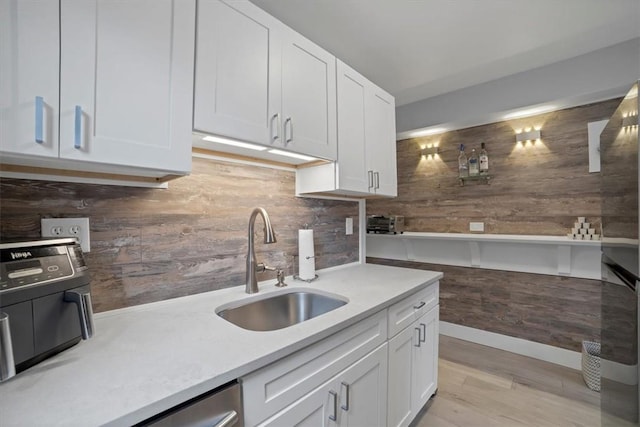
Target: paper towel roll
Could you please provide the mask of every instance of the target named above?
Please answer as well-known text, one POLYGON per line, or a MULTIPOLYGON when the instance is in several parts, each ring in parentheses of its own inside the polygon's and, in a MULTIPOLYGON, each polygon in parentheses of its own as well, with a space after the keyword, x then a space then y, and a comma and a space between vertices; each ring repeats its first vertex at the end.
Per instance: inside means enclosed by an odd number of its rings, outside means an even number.
POLYGON ((300 229, 298 234, 299 240, 298 239, 299 247, 299 278, 305 280, 310 280, 315 278, 315 260, 314 251, 313 230, 309 229, 300 229))

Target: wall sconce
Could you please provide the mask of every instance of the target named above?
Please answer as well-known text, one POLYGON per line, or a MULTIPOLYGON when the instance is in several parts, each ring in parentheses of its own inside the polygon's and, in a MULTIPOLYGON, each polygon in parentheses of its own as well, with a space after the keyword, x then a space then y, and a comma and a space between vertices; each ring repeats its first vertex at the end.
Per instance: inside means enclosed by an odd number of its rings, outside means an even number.
POLYGON ((533 129, 533 130, 516 133, 516 142, 519 143, 523 143, 526 141, 535 141, 541 138, 541 131, 538 129, 533 129))
POLYGON ((637 112, 633 112, 623 117, 622 122, 622 126, 623 128, 627 127, 638 126, 638 114, 637 112))
POLYGON ((432 145, 434 146, 429 146, 422 149, 421 152, 421 157, 423 157, 427 158, 431 156, 434 157, 438 154, 438 146, 432 145))

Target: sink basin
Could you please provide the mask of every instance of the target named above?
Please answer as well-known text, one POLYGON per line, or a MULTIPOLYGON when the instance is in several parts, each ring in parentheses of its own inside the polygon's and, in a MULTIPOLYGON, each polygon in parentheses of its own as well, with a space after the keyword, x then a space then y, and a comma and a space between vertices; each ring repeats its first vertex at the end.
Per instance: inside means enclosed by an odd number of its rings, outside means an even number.
POLYGON ((339 308, 348 302, 346 298, 335 295, 323 294, 308 290, 293 290, 286 293, 281 293, 255 300, 248 301, 242 304, 233 307, 229 305, 218 308, 215 312, 222 318, 244 329, 255 331, 272 331, 288 327, 305 321, 339 308))

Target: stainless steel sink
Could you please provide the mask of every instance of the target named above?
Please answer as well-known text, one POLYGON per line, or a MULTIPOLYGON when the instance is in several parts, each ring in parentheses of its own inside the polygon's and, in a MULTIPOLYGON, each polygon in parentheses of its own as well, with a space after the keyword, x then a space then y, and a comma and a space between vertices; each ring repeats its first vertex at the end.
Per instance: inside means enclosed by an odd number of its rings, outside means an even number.
POLYGON ((317 293, 309 290, 292 290, 286 293, 280 293, 260 299, 253 299, 241 305, 232 306, 231 304, 217 308, 216 313, 222 318, 242 328, 255 331, 273 331, 297 324, 329 312, 347 304, 348 300, 341 296, 317 293))

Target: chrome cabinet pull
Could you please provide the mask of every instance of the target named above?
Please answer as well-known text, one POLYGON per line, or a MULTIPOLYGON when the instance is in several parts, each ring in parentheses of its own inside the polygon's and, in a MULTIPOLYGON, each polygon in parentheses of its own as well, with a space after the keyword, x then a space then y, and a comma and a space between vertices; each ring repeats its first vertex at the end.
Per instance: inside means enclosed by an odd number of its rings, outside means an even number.
POLYGON ((272 116, 270 123, 271 133, 271 137, 272 143, 280 138, 280 125, 281 127, 280 119, 280 115, 281 114, 277 113, 272 116), (277 118, 277 126, 272 125, 277 118), (274 129, 276 130, 275 135, 274 134, 274 129))
POLYGON ((333 414, 330 414, 328 418, 332 421, 336 421, 337 419, 337 394, 335 391, 331 390, 330 392, 329 390, 329 394, 333 399, 333 414))
POLYGON ((12 339, 10 334, 9 315, 0 311, 0 383, 16 375, 14 360, 12 345, 12 339))
POLYGON ((421 343, 421 337, 420 328, 417 327, 413 329, 418 332, 417 346, 415 343, 414 346, 416 347, 420 347, 421 343))
POLYGON ((234 410, 225 415, 224 418, 214 425, 214 427, 230 427, 234 425, 238 422, 239 418, 238 413, 234 410))
POLYGON ((350 388, 349 384, 345 382, 341 382, 341 387, 344 387, 345 391, 344 395, 345 397, 345 404, 341 405, 341 409, 345 411, 349 411, 350 392, 350 388))
POLYGON ((368 173, 368 189, 370 189, 374 188, 373 171, 374 170, 369 170, 368 173))
POLYGON ((81 148, 81 144, 82 116, 82 108, 76 104, 75 109, 74 132, 74 148, 79 149, 81 148))
POLYGON ((417 310, 420 309, 426 305, 427 304, 423 301, 421 301, 419 305, 412 307, 417 310))
POLYGON ((375 178, 375 189, 379 189, 380 188, 379 183, 379 172, 376 171, 374 174, 375 178))
POLYGON ((285 144, 286 145, 292 141, 293 139, 293 130, 292 121, 291 117, 287 117, 285 120, 284 126, 285 144), (289 135, 287 138, 287 122, 289 125, 289 135))
POLYGON ((80 321, 81 332, 83 341, 92 337, 94 332, 94 324, 90 292, 82 292, 72 290, 64 292, 64 300, 68 302, 72 302, 76 304, 80 321))
POLYGON ((420 324, 422 331, 422 335, 420 339, 421 342, 426 342, 426 324, 422 323, 420 323, 420 324))
POLYGON ((44 143, 43 132, 43 126, 44 102, 43 97, 39 96, 35 96, 35 141, 40 144, 44 143))

